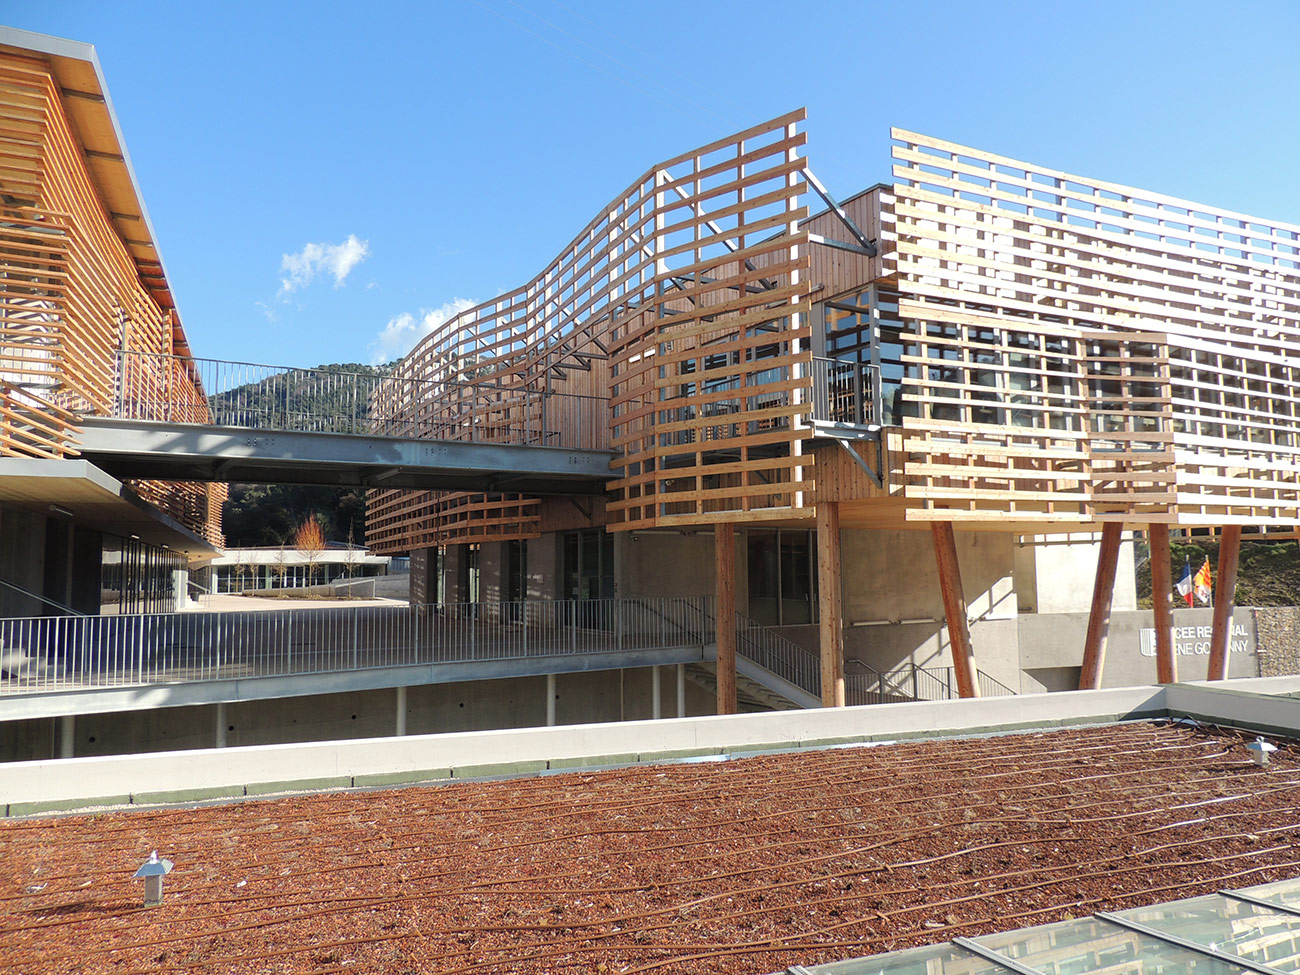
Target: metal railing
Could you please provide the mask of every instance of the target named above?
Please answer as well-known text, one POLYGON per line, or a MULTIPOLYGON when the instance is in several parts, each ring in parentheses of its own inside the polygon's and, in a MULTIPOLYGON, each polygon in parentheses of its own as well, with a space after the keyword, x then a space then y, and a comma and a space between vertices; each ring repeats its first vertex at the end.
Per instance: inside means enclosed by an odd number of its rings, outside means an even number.
POLYGON ((126 419, 201 423, 259 430, 343 434, 563 447, 569 449, 607 449, 609 444, 608 402, 604 397, 482 384, 415 379, 320 368, 301 368, 183 357, 119 350, 116 417, 126 419))
MULTIPOLYGON (((959 696, 953 667, 925 668, 912 665, 883 673, 856 662, 853 671, 846 673, 846 703, 850 705, 893 703, 916 701, 935 701, 955 699, 959 696)), ((979 670, 977 674, 981 697, 1015 696, 1016 691, 979 670)))
POLYGON ((812 420, 860 426, 872 425, 881 423, 879 404, 880 390, 879 369, 871 364, 817 357, 813 357, 811 371, 812 384, 811 415, 812 420))
POLYGON ((66 616, 0 619, 0 693, 313 674, 420 664, 467 662, 705 645, 714 641, 710 597, 489 602, 232 613, 182 613, 79 617, 66 616))
POLYGON ((784 680, 815 696, 821 696, 820 658, 815 654, 789 640, 773 629, 758 623, 743 614, 737 613, 737 652, 784 680))

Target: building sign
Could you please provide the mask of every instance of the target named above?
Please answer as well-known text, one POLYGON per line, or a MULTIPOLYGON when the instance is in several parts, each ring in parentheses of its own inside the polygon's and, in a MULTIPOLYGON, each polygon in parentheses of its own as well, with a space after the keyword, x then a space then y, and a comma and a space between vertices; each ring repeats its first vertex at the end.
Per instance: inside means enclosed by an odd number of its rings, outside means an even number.
MULTIPOLYGON (((1176 655, 1209 655, 1212 635, 1212 625, 1178 626, 1171 628, 1176 655)), ((1255 650, 1249 631, 1242 624, 1234 622, 1232 626, 1229 648, 1232 653, 1252 654, 1255 650)), ((1156 652, 1156 631, 1153 627, 1140 630, 1140 651, 1143 656, 1154 657, 1156 652)))

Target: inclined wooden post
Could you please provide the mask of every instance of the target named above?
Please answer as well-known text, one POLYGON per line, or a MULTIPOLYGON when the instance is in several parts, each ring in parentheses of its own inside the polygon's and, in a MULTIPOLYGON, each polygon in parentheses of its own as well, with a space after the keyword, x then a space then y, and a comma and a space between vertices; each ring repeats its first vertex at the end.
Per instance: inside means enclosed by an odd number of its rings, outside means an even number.
POLYGON ((937 567, 959 696, 963 698, 980 697, 977 671, 970 639, 967 617, 967 607, 963 592, 952 523, 935 521, 931 525, 937 567))
POLYGON ((1157 682, 1163 684, 1177 682, 1177 666, 1174 654, 1172 634, 1172 578, 1168 526, 1164 524, 1152 524, 1148 527, 1157 671, 1157 682))
POLYGON ((735 644, 736 632, 735 577, 735 533, 733 523, 723 523, 715 526, 716 617, 717 621, 717 714, 735 714, 737 709, 735 644))
POLYGON ((1218 567, 1218 578, 1215 584, 1214 599, 1214 612, 1207 680, 1223 680, 1227 678, 1229 648, 1235 603, 1235 592, 1241 534, 1240 526, 1224 526, 1220 536, 1218 567))
POLYGON ((818 502, 816 506, 817 540, 817 559, 820 629, 821 693, 823 707, 843 707, 845 703, 844 660, 843 638, 839 507, 838 502, 818 502))
POLYGON ((1107 522, 1103 527, 1080 678, 1079 690, 1100 688, 1113 598, 1113 592, 1123 527, 1119 522, 1107 522))

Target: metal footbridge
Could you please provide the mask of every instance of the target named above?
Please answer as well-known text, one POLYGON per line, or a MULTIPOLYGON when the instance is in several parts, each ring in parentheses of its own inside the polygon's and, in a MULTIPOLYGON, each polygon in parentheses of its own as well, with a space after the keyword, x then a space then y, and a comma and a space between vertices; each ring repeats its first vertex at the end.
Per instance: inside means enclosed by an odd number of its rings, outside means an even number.
POLYGON ((329 486, 578 495, 602 493, 610 474, 607 409, 604 398, 540 390, 403 379, 335 369, 284 367, 120 351, 118 394, 111 416, 81 416, 79 454, 116 478, 169 480, 316 484, 329 486))

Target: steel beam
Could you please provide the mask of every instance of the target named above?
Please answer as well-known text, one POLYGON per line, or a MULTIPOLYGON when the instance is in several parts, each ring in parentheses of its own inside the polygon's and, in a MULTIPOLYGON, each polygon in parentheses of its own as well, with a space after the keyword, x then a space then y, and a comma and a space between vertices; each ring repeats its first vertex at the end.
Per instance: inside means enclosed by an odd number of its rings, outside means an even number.
POLYGON ((524 494, 603 494, 610 475, 611 452, 515 444, 424 440, 329 433, 269 432, 216 426, 88 417, 83 420, 82 456, 115 477, 167 480, 316 484, 332 486, 485 491, 507 490, 524 494))

